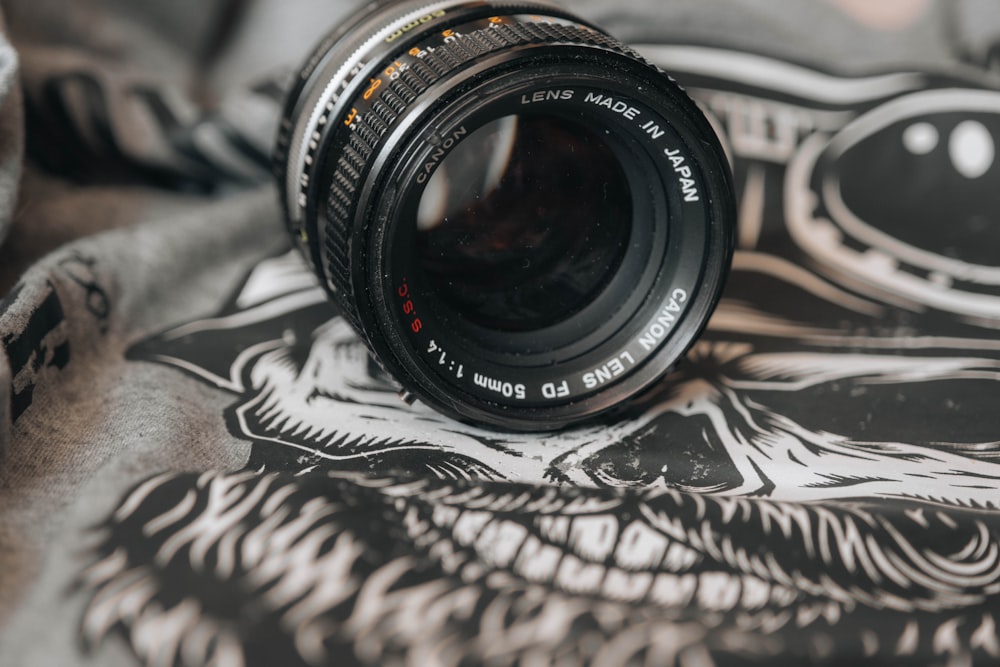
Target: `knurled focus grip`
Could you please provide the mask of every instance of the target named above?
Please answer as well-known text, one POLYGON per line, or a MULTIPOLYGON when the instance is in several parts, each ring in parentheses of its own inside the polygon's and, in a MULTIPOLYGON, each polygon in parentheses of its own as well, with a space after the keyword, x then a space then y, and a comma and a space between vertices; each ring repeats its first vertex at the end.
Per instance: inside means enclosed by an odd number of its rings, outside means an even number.
POLYGON ((321 265, 328 280, 337 287, 331 290, 345 317, 357 328, 359 324, 350 258, 355 224, 365 224, 358 217, 359 194, 382 139, 431 87, 482 58, 512 48, 536 45, 569 45, 588 46, 638 59, 634 52, 607 35, 584 26, 550 22, 536 22, 526 17, 495 17, 505 22, 460 33, 461 28, 451 29, 452 39, 437 34, 427 43, 411 47, 386 59, 378 70, 383 78, 374 78, 359 90, 354 101, 345 106, 347 117, 331 118, 337 108, 327 109, 320 118, 319 127, 332 125, 328 142, 316 142, 307 157, 307 164, 322 164, 328 176, 315 184, 319 189, 313 195, 322 195, 325 187, 325 215, 325 229, 317 232, 323 239, 321 265))

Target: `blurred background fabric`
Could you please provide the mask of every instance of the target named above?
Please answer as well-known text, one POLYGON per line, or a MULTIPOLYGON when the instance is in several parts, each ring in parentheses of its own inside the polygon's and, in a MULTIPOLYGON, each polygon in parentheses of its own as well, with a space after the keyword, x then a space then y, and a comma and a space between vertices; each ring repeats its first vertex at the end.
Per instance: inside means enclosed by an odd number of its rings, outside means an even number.
POLYGON ((0 83, 0 665, 544 664, 992 664, 1000 659, 1000 250, 997 145, 1000 140, 1000 8, 994 0, 607 2, 566 0, 564 6, 601 25, 675 76, 709 115, 732 159, 741 216, 733 274, 710 330, 675 374, 621 415, 555 434, 522 436, 486 432, 404 404, 286 241, 269 163, 286 82, 315 42, 362 3, 307 0, 103 1, 3 0, 0 83))

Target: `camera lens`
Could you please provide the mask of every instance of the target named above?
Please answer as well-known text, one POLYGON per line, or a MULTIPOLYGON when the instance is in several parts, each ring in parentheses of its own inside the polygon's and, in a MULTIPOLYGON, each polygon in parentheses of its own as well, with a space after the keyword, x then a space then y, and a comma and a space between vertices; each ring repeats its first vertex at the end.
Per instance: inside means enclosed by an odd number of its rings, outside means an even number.
POLYGON ((405 391, 451 417, 510 430, 552 430, 611 409, 660 380, 698 338, 718 299, 732 252, 734 208, 728 165, 707 120, 671 79, 595 27, 546 2, 437 2, 373 3, 324 39, 299 72, 287 102, 274 159, 289 230, 339 309, 405 391))
POLYGON ((525 115, 501 117, 472 132, 439 166, 422 195, 417 217, 417 250, 420 266, 432 291, 459 315, 480 326, 507 331, 539 330, 566 319, 590 303, 619 267, 631 229, 631 207, 628 182, 622 167, 606 142, 584 125, 552 115, 525 115))

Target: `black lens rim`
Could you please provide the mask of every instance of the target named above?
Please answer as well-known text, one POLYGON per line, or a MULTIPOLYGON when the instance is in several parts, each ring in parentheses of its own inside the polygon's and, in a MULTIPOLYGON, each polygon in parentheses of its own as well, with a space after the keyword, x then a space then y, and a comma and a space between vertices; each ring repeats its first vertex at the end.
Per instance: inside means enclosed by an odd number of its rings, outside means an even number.
MULTIPOLYGON (((430 5, 420 0, 380 4, 364 14, 357 24, 374 31, 360 48, 347 48, 363 41, 343 32, 310 58, 307 85, 299 80, 281 125, 274 159, 288 226, 299 247, 314 266, 328 292, 380 362, 412 394, 438 410, 459 419, 506 430, 550 430, 608 410, 655 382, 681 357, 701 331, 717 301, 732 253, 734 206, 728 165, 709 124, 682 91, 651 65, 593 27, 546 2, 527 2, 446 0, 430 5), (586 393, 575 386, 568 396, 555 395, 529 405, 486 390, 474 395, 447 385, 406 340, 407 332, 383 258, 392 211, 380 208, 396 198, 401 187, 399 167, 407 163, 406 151, 424 142, 426 126, 473 89, 490 94, 483 83, 499 75, 549 77, 550 84, 578 81, 582 74, 593 78, 595 90, 614 88, 625 98, 641 100, 665 126, 677 131, 704 198, 694 216, 676 206, 676 197, 665 197, 673 219, 691 222, 671 230, 671 239, 688 249, 674 256, 682 266, 669 275, 686 275, 690 291, 674 290, 663 276, 656 277, 650 296, 637 290, 645 315, 668 302, 671 294, 687 298, 672 330, 619 379, 586 393), (427 83, 397 108, 392 101, 380 111, 367 97, 401 60, 417 64, 415 52, 425 47, 433 53, 428 63, 437 73, 421 75, 427 83), (350 72, 335 64, 343 58, 358 63, 350 72), (315 85, 337 94, 315 98, 315 85)), ((567 365, 554 356, 537 364, 512 368, 517 373, 545 377, 567 365)), ((615 335, 635 340, 645 324, 634 318, 615 335)), ((593 354, 580 353, 570 359, 578 371, 588 368, 593 354)), ((661 168, 663 191, 670 192, 670 176, 661 168)))
MULTIPOLYGON (((515 94, 533 87, 578 86, 588 80, 593 88, 633 101, 649 113, 656 107, 670 116, 670 127, 693 160, 705 197, 703 214, 692 218, 686 214, 675 189, 676 174, 661 164, 656 172, 666 204, 668 224, 654 226, 667 240, 668 255, 679 263, 674 272, 658 270, 655 259, 643 269, 655 275, 652 287, 634 291, 632 303, 643 302, 618 320, 610 318, 602 331, 567 344, 562 350, 544 350, 535 355, 510 355, 493 367, 498 358, 484 347, 470 353, 494 387, 471 391, 440 375, 408 339, 405 320, 399 316, 394 287, 384 287, 394 279, 392 237, 398 230, 398 201, 420 167, 415 147, 427 146, 426 135, 399 133, 377 176, 369 179, 367 218, 376 222, 364 244, 368 269, 361 281, 367 283, 365 313, 376 315, 364 324, 380 332, 380 351, 392 373, 425 402, 457 418, 511 430, 552 429, 603 412, 648 387, 682 357, 704 327, 718 298, 731 256, 734 215, 727 162, 708 125, 682 92, 638 60, 585 48, 562 45, 555 47, 533 47, 481 64, 477 71, 463 72, 464 86, 453 79, 429 96, 438 103, 425 109, 414 126, 444 128, 450 123, 442 119, 462 108, 461 100, 494 100, 500 88, 508 85, 515 94), (668 301, 671 288, 664 275, 683 275, 690 300, 671 333, 657 342, 657 349, 606 384, 584 391, 574 386, 568 396, 544 400, 536 399, 542 376, 552 378, 559 389, 566 373, 583 377, 586 369, 618 364, 619 358, 607 351, 622 348, 640 335, 646 320, 668 301), (536 396, 528 401, 518 396, 520 385, 536 396), (473 82, 484 78, 490 82, 477 89, 473 82), (497 372, 498 365, 510 372, 497 372)), ((455 351, 456 344, 443 328, 438 330, 448 344, 436 346, 446 353, 455 351)), ((605 114, 600 118, 614 127, 617 117, 605 114)), ((450 362, 444 363, 445 373, 452 372, 450 362)))

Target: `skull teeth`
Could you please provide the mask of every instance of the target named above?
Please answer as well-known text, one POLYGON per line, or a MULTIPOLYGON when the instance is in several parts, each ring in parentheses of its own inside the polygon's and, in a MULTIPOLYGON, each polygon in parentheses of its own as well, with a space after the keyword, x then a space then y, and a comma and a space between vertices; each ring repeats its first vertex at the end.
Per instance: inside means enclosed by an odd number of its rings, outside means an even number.
POLYGON ((664 558, 671 546, 679 547, 682 545, 672 545, 668 538, 650 528, 647 524, 634 519, 622 532, 615 555, 616 562, 623 567, 630 570, 645 570, 655 568, 664 562, 664 558))
POLYGON ((535 536, 530 536, 523 545, 514 566, 514 572, 531 582, 545 583, 553 581, 564 554, 562 549, 552 544, 547 544, 535 536))
POLYGON ((598 515, 594 516, 582 516, 573 519, 568 544, 575 553, 592 562, 605 562, 610 556, 618 541, 619 528, 617 519, 610 515, 598 515))
POLYGON ((762 609, 771 606, 786 608, 799 597, 795 591, 752 575, 711 571, 693 572, 704 559, 699 552, 657 530, 641 518, 623 522, 611 514, 547 515, 535 518, 530 525, 487 509, 461 509, 453 505, 437 505, 430 513, 429 529, 436 535, 450 535, 456 549, 472 549, 477 556, 465 566, 467 570, 477 560, 484 574, 491 570, 505 570, 528 582, 552 585, 570 594, 599 595, 607 599, 630 603, 649 602, 665 607, 678 608, 694 605, 703 610, 721 612, 762 609))
POLYGON ((461 510, 446 506, 434 508, 430 523, 438 530, 448 530, 457 548, 473 548, 479 562, 488 569, 505 569, 531 583, 553 584, 568 593, 600 595, 608 599, 629 602, 649 601, 660 605, 681 606, 693 603, 704 609, 722 611, 734 609, 741 604, 748 608, 760 608, 782 596, 769 584, 757 578, 713 572, 687 573, 700 562, 701 556, 691 548, 667 538, 640 520, 634 520, 624 526, 612 515, 578 516, 574 517, 548 516, 538 518, 531 528, 517 521, 482 510, 461 510))

